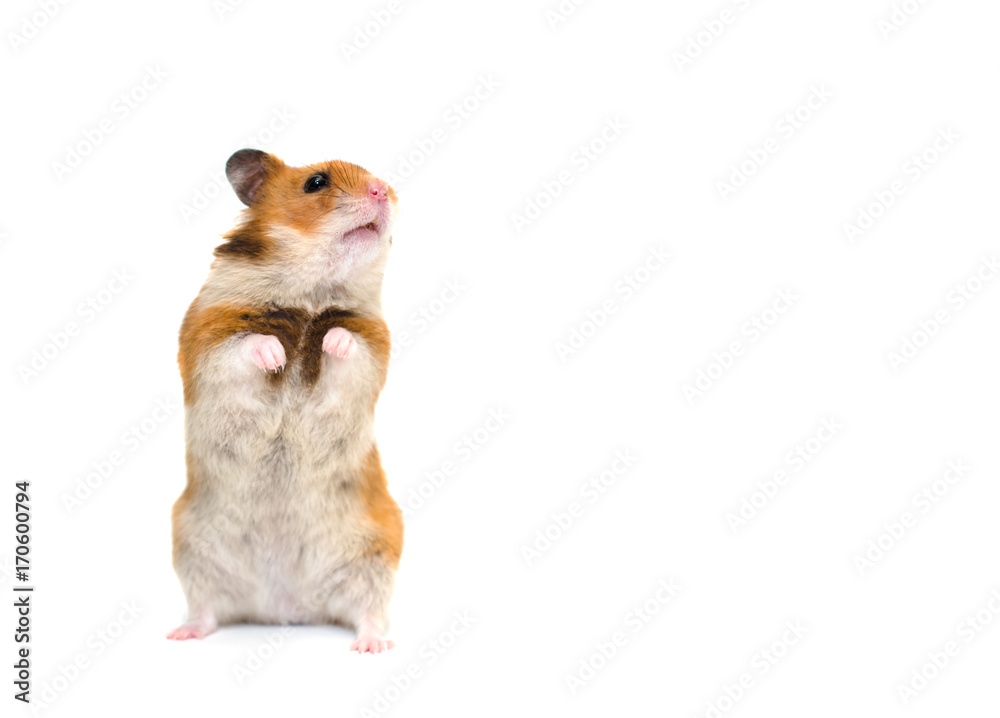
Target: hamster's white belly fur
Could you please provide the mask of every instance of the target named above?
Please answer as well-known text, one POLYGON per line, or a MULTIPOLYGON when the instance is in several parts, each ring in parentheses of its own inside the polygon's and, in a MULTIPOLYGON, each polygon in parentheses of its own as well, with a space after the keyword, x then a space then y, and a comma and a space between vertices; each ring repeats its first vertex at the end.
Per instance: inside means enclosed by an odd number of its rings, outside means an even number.
POLYGON ((226 600, 213 599, 218 617, 279 623, 320 622, 337 615, 330 597, 343 592, 341 570, 362 552, 370 533, 357 483, 363 462, 375 445, 372 413, 366 410, 375 370, 363 343, 348 361, 324 354, 318 382, 310 386, 301 381, 296 366, 276 382, 246 360, 239 336, 218 347, 199 369, 198 384, 199 399, 186 415, 189 461, 204 478, 188 510, 199 514, 187 539, 202 564, 196 571, 216 576, 226 600))

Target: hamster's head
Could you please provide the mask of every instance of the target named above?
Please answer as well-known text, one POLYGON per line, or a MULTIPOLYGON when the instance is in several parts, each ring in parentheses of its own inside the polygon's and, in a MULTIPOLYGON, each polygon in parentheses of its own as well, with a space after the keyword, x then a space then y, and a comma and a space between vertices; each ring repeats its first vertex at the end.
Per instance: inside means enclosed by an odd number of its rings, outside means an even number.
POLYGON ((372 273, 380 279, 391 241, 391 233, 397 212, 397 195, 389 185, 358 165, 340 161, 332 161, 301 167, 290 167, 273 155, 255 149, 242 149, 231 155, 226 166, 226 175, 238 197, 247 207, 241 224, 225 236, 227 241, 215 250, 218 257, 259 266, 273 275, 283 271, 289 281, 301 281, 304 288, 343 284, 372 273))

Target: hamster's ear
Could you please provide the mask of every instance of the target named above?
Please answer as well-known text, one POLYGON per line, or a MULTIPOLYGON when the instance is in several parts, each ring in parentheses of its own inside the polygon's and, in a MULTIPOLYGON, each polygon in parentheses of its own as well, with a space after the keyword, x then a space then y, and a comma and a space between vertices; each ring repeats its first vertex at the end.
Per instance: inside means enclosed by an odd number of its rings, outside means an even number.
POLYGON ((280 160, 272 155, 256 149, 241 149, 233 154, 226 163, 226 175, 236 194, 243 203, 249 206, 260 200, 265 181, 282 164, 280 160))

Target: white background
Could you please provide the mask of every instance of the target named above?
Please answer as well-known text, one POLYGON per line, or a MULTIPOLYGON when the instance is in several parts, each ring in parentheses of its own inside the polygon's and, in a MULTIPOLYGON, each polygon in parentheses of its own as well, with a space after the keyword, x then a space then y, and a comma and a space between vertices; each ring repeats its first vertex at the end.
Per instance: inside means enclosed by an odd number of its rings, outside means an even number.
MULTIPOLYGON (((997 250, 998 56, 995 2, 909 2, 894 26, 892 2, 587 2, 554 22, 555 1, 486 4, 438 0, 355 3, 246 1, 223 12, 210 0, 151 5, 123 0, 58 5, 16 0, 4 7, 0 281, 4 294, 4 414, 8 485, 0 526, 3 591, 12 587, 14 479, 32 481, 33 693, 50 701, 42 715, 226 714, 390 715, 620 715, 724 716, 997 716, 1000 622, 997 430, 1000 288, 976 273, 997 250), (337 628, 226 627, 203 642, 169 643, 163 634, 184 619, 185 602, 170 565, 170 506, 184 486, 182 411, 156 412, 157 400, 180 407, 176 330, 240 204, 218 177, 230 152, 250 144, 296 165, 336 158, 357 162, 397 184, 401 211, 383 291, 397 350, 377 412, 377 433, 392 492, 402 504, 448 460, 457 470, 410 515, 392 615, 396 650, 380 657, 350 654, 351 632, 337 628), (637 458, 593 504, 580 490, 612 465, 617 450, 637 458), (72 512, 64 499, 116 450, 123 459, 72 512), (469 456, 455 446, 482 426, 493 409, 510 417, 469 456), (947 666, 904 701, 903 687, 950 643, 947 666), (735 531, 727 516, 753 497, 760 510, 735 531), (868 206, 877 217, 860 236, 844 230, 868 206), (660 269, 639 272, 653 247, 672 255, 660 269), (625 642, 604 662, 597 646, 621 631, 625 642), (702 396, 685 396, 701 370, 715 377, 702 396), (788 480, 768 497, 753 494, 782 469, 788 480), (808 442, 831 417, 841 427, 828 442, 808 442), (653 598, 663 578, 681 587, 665 605, 653 598), (785 651, 785 624, 797 620, 807 632, 785 651), (950 460, 972 468, 952 485, 942 481, 950 460), (940 309, 946 319, 928 340, 919 327, 940 309), (122 270, 132 279, 117 295, 100 294, 122 270), (524 553, 546 529, 553 539, 533 560, 524 553), (550 525, 575 502, 582 507, 566 529, 550 525), (906 337, 922 345, 913 357, 894 365, 906 337), (587 317, 609 299, 615 311, 599 326, 587 317), (655 617, 637 624, 632 609, 652 599, 655 617), (461 636, 451 633, 456 611, 476 619, 461 636), (768 312, 780 290, 795 297, 790 310, 768 312), (908 512, 914 517, 896 539, 882 535, 908 512), (729 704, 727 694, 745 673, 753 684, 729 704), (732 193, 718 187, 743 170, 752 174, 732 193), (392 19, 366 41, 371 13, 392 19), (619 290, 630 275, 646 280, 631 297, 619 290), (953 292, 959 284, 978 289, 960 308, 953 292), (608 143, 599 138, 608 120, 625 125, 608 143), (756 340, 745 324, 757 317, 769 326, 756 340), (927 486, 938 489, 934 504, 913 500, 927 486), (782 655, 762 675, 763 650, 782 655), (97 314, 85 310, 90 297, 108 300, 97 314), (831 97, 802 109, 816 88, 831 97), (483 78, 498 85, 469 100, 483 78), (770 139, 765 163, 750 161, 770 139), (789 133, 786 113, 805 118, 789 133), (787 456, 802 446, 809 462, 787 456)), ((3 598, 3 702, 11 706, 14 612, 3 598)))

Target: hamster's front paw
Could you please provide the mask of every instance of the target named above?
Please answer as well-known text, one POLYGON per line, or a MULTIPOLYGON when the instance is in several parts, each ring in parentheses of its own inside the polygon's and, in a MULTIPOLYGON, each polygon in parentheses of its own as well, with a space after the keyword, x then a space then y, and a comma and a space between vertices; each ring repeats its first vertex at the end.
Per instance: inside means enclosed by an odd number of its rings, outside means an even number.
POLYGON ((356 346, 356 341, 351 333, 347 330, 341 327, 332 327, 326 334, 323 341, 322 347, 324 351, 342 359, 349 358, 354 353, 356 346))
POLYGON ((274 335, 249 334, 244 339, 244 346, 247 350, 250 358, 258 368, 266 372, 271 371, 277 371, 285 366, 286 360, 285 350, 278 339, 274 335))

